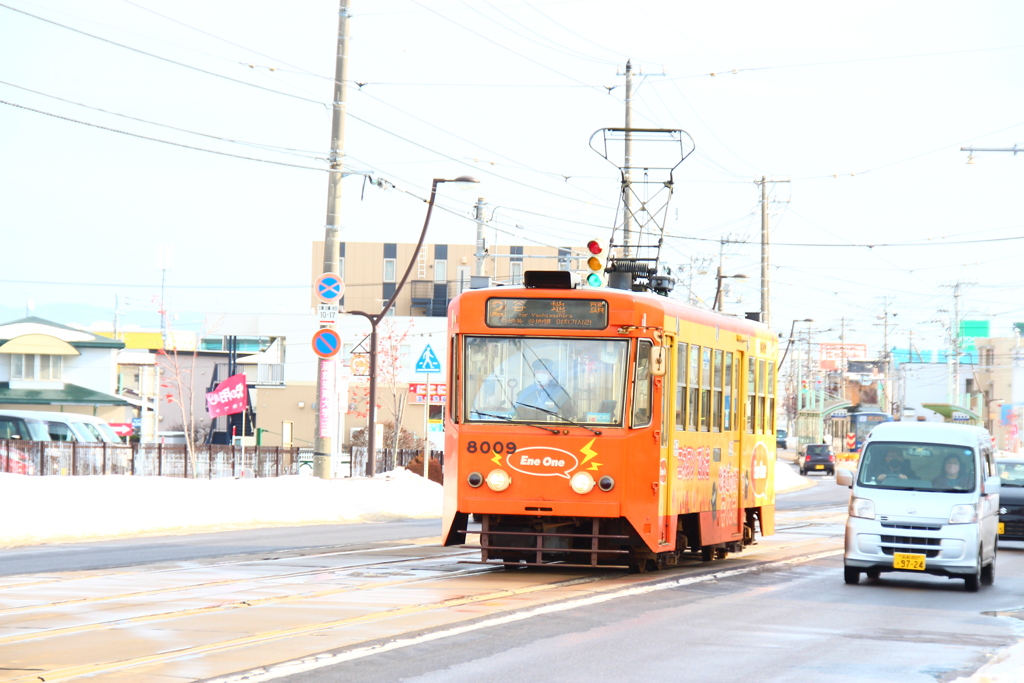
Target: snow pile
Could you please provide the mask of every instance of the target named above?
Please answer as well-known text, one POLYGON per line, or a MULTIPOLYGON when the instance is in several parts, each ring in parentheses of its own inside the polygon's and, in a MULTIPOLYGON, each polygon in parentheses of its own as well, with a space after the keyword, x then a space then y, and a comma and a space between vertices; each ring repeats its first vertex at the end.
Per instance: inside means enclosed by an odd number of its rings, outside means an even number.
POLYGON ((63 477, 59 476, 30 477, 0 473, 0 547, 145 535, 204 532, 235 529, 323 523, 346 523, 441 517, 442 487, 402 468, 378 478, 325 480, 307 476, 290 476, 260 479, 232 479, 194 480, 164 477, 96 476, 63 477))
MULTIPOLYGON (((324 480, 308 476, 288 476, 275 478, 194 480, 165 477, 99 476, 54 476, 32 477, 0 473, 0 547, 149 535, 191 533, 252 528, 325 523, 348 523, 441 517, 442 507, 442 487, 402 468, 373 479, 364 478, 324 480)), ((807 484, 786 462, 776 461, 776 493, 791 490, 807 484)))
POLYGON ((805 478, 799 475, 787 461, 780 460, 776 460, 775 467, 775 489, 776 493, 780 493, 795 489, 810 484, 805 478))

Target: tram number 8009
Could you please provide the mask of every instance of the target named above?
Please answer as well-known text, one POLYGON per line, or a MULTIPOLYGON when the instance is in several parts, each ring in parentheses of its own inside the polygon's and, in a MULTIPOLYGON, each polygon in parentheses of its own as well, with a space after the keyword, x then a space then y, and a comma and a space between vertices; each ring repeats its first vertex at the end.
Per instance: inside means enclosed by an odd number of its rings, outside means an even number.
POLYGON ((517 449, 515 442, 504 442, 497 441, 493 442, 485 441, 478 442, 471 440, 466 443, 466 451, 471 454, 479 452, 486 454, 490 453, 501 454, 513 454, 517 449))

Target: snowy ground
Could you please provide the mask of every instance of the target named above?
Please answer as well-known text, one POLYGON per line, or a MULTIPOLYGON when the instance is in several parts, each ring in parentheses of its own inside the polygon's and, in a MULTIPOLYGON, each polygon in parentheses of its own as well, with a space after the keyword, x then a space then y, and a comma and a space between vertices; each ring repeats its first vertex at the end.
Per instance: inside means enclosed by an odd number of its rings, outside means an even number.
MULTIPOLYGON (((349 523, 441 517, 442 486, 400 468, 385 476, 375 478, 322 480, 308 476, 292 476, 262 479, 237 479, 189 480, 177 478, 116 476, 44 477, 0 474, 0 547, 165 534, 183 534, 223 530, 324 523, 349 523)), ((787 463, 779 461, 776 468, 776 491, 781 492, 807 484, 787 463)))

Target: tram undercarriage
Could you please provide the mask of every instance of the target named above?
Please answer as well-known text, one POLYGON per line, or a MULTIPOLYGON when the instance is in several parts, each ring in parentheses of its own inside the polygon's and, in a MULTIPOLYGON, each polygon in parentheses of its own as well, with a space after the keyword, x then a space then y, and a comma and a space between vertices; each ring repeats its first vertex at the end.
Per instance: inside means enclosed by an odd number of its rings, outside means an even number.
POLYGON ((746 509, 741 540, 703 545, 701 541, 699 513, 679 515, 677 519, 676 550, 657 552, 648 547, 626 518, 545 517, 520 515, 476 514, 472 516, 479 528, 460 529, 459 533, 480 534, 480 546, 463 546, 481 549, 481 564, 499 565, 509 569, 531 566, 549 566, 614 569, 627 569, 633 572, 642 572, 675 566, 688 557, 699 556, 702 561, 722 559, 754 543, 759 509, 746 509))

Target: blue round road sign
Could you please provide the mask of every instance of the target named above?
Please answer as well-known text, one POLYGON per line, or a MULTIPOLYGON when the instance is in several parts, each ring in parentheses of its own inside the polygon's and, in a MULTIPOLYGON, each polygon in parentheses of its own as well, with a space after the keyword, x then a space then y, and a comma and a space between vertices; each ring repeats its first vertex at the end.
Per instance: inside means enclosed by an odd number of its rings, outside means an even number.
POLYGON ((315 283, 315 293, 317 298, 326 303, 337 303, 342 298, 345 288, 344 282, 339 275, 332 273, 324 273, 318 277, 315 283))
POLYGON ((339 335, 335 330, 328 328, 317 330, 312 339, 312 347, 315 354, 322 358, 330 358, 335 356, 340 351, 341 345, 341 340, 339 335))

